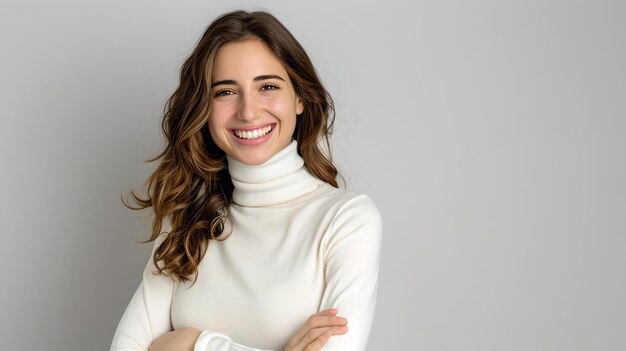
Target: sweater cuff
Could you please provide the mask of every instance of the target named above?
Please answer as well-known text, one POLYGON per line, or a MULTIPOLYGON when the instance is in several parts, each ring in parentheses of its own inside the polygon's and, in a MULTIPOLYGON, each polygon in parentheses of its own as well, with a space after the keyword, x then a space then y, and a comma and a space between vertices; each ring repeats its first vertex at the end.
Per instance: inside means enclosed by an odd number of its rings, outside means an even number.
POLYGON ((208 330, 204 330, 200 334, 195 343, 193 351, 271 351, 269 350, 263 350, 256 348, 250 347, 233 342, 231 338, 226 335, 222 334, 218 332, 212 332, 208 330))
POLYGON ((204 330, 199 336, 196 341, 194 347, 194 351, 208 351, 208 347, 212 340, 214 344, 221 344, 222 347, 226 347, 231 340, 229 337, 223 334, 212 332, 208 330, 204 330), (217 339, 223 339, 221 340, 215 340, 217 339))

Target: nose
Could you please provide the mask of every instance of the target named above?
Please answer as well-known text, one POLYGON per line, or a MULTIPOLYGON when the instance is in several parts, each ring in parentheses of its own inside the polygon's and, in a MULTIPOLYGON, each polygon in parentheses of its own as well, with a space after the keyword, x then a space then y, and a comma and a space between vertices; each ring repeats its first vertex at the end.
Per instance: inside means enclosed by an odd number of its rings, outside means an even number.
POLYGON ((238 118, 243 121, 252 121, 259 117, 261 109, 258 102, 255 97, 248 94, 243 94, 239 104, 238 114, 238 118))

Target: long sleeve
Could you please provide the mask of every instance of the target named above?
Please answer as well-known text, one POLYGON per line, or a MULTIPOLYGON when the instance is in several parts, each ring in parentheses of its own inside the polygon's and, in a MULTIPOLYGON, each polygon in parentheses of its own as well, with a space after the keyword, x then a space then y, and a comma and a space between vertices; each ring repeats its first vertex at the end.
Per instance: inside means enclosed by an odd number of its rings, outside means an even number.
MULTIPOLYGON (((156 271, 151 255, 148 263, 143 273, 143 279, 127 307, 119 323, 112 342, 110 351, 147 351, 153 340, 166 332, 172 331, 170 312, 174 283, 170 277, 152 274, 156 271)), ((166 236, 162 235, 155 241, 153 252, 166 236)))
POLYGON ((320 310, 331 308, 337 308, 337 315, 348 319, 348 330, 346 334, 333 336, 322 349, 326 351, 362 351, 366 349, 373 320, 375 309, 381 253, 382 235, 382 221, 380 213, 374 204, 368 197, 363 195, 346 202, 338 212, 329 230, 326 246, 326 265, 325 270, 326 284, 321 303, 320 310))
MULTIPOLYGON (((173 330, 171 319, 171 308, 174 282, 170 277, 152 274, 156 271, 151 255, 148 263, 143 273, 143 279, 126 309, 119 323, 112 342, 110 351, 148 351, 152 341, 167 332, 173 330)), ((204 330, 196 342, 194 351, 264 351, 259 349, 246 346, 231 341, 230 337, 220 333, 204 330)), ((155 241, 153 252, 164 239, 164 234, 155 241)))

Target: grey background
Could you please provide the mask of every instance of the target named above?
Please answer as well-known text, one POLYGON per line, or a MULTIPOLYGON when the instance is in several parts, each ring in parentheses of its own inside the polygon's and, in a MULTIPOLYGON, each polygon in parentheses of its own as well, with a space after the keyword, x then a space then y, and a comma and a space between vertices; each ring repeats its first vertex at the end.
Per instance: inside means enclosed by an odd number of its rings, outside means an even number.
POLYGON ((121 206, 120 195, 139 188, 155 165, 142 163, 158 153, 163 143, 159 128, 162 106, 176 85, 178 69, 207 24, 221 12, 239 7, 268 9, 281 19, 307 49, 337 103, 338 113, 334 143, 336 158, 352 190, 368 193, 380 207, 385 221, 383 260, 376 317, 369 350, 625 350, 626 318, 626 7, 622 1, 309 1, 58 1, 2 1, 0 13, 1 196, 0 200, 2 264, 0 350, 106 350, 148 258, 150 246, 135 243, 147 237, 150 227, 150 213, 132 213, 121 206))

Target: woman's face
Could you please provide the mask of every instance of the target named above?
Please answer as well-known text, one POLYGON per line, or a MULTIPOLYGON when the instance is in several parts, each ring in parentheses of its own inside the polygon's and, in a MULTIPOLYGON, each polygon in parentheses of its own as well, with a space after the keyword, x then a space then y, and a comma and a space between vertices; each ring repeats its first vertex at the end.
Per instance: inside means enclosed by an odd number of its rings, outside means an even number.
POLYGON ((291 142, 296 122, 296 115, 303 112, 303 104, 296 94, 284 67, 268 48, 259 40, 250 39, 242 41, 226 43, 219 48, 214 59, 212 72, 211 93, 213 97, 211 111, 208 121, 211 136, 217 145, 228 155, 247 165, 257 165, 265 162, 291 142))

